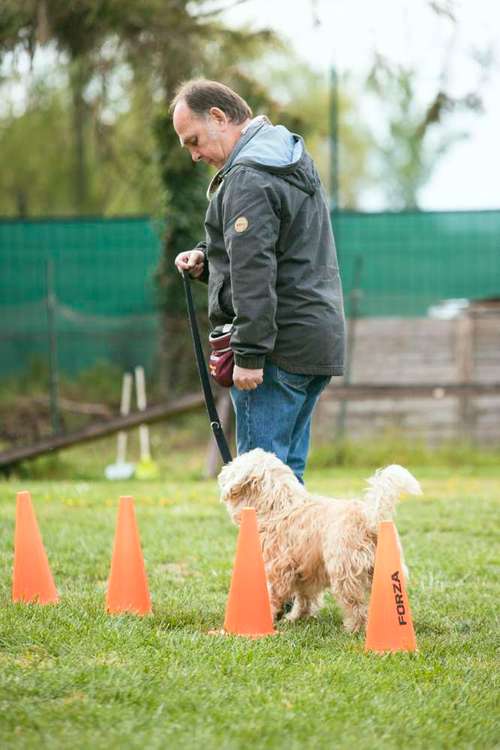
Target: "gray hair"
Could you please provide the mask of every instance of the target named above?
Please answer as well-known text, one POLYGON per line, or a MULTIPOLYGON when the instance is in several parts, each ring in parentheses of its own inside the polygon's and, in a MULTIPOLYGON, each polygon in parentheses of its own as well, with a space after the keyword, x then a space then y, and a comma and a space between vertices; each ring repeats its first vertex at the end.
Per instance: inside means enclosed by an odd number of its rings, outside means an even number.
POLYGON ((230 88, 220 82, 204 79, 192 79, 179 85, 170 105, 171 114, 176 106, 180 101, 185 101, 190 110, 197 116, 206 116, 212 106, 222 110, 231 122, 239 124, 252 117, 252 110, 245 100, 230 88))

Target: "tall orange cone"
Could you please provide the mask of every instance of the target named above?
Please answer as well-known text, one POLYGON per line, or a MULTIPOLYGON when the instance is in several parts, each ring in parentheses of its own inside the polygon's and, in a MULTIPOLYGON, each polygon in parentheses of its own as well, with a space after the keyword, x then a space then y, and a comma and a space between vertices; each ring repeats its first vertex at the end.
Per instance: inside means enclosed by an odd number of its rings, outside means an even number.
POLYGON ((386 652, 384 651, 416 651, 416 642, 409 602, 406 591, 400 551, 398 543, 396 529, 392 521, 382 521, 379 526, 373 581, 367 623, 365 646, 365 651, 386 652))
POLYGON ((26 491, 17 493, 14 561, 12 592, 12 601, 35 602, 41 604, 57 603, 59 599, 52 575, 32 504, 30 493, 26 491))
POLYGON ((126 612, 142 615, 149 614, 152 610, 146 574, 135 515, 133 497, 123 496, 120 500, 117 523, 106 602, 107 611, 114 614, 126 612))
POLYGON ((231 584, 227 604, 224 625, 224 632, 243 636, 258 637, 275 634, 273 623, 265 570, 260 543, 255 508, 244 508, 241 513, 240 528, 231 584))

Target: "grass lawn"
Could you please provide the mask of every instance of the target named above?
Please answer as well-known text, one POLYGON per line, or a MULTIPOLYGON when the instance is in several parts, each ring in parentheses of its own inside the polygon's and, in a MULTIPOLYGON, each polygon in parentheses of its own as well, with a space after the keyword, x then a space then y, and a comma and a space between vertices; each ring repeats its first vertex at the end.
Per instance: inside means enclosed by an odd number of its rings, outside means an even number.
MULTIPOLYGON (((207 635, 208 630, 222 626, 237 533, 219 502, 215 482, 180 477, 180 466, 161 482, 106 483, 98 480, 54 481, 11 479, 0 484, 0 748, 142 748, 201 748, 205 749, 262 748, 492 748, 500 743, 495 691, 495 610, 499 597, 495 573, 495 541, 498 537, 497 503, 500 492, 500 468, 486 467, 471 471, 441 467, 411 468, 423 484, 424 497, 402 501, 397 520, 411 574, 409 593, 419 649, 418 654, 364 655, 362 637, 343 633, 339 613, 330 597, 317 620, 296 624, 280 624, 278 636, 256 641, 207 635), (119 494, 133 494, 155 613, 145 618, 105 615, 104 600, 119 494), (57 606, 12 605, 10 599, 16 490, 30 489, 61 601, 57 606)), ((371 469, 317 469, 308 476, 308 488, 329 494, 356 495, 371 469)))

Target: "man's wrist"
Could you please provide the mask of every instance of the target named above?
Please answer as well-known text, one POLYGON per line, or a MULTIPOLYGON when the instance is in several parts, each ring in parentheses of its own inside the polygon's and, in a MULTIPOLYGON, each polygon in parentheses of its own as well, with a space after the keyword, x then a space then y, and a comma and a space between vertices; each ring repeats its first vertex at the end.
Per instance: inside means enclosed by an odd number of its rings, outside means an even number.
POLYGON ((237 353, 235 355, 235 364, 240 367, 248 369, 263 369, 265 364, 265 356, 246 355, 242 355, 237 353))

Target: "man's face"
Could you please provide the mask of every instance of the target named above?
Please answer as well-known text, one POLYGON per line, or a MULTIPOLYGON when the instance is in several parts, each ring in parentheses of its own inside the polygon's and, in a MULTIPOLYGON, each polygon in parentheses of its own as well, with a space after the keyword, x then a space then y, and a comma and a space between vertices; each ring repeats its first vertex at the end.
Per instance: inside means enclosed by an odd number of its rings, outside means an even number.
POLYGON ((224 112, 217 108, 212 108, 206 116, 197 116, 189 108, 185 102, 181 100, 176 106, 173 115, 173 124, 183 147, 187 148, 194 162, 203 161, 219 169, 223 167, 240 135, 242 125, 236 126, 228 120, 224 112))

